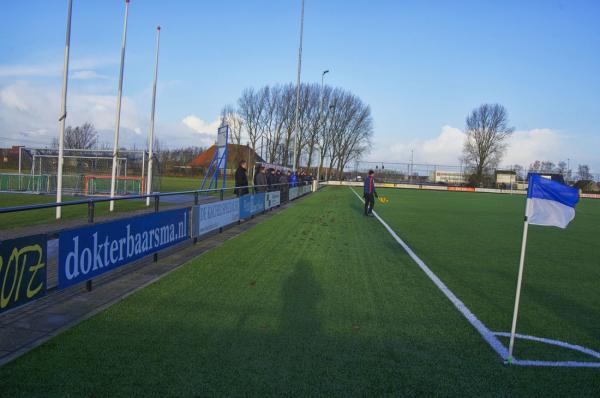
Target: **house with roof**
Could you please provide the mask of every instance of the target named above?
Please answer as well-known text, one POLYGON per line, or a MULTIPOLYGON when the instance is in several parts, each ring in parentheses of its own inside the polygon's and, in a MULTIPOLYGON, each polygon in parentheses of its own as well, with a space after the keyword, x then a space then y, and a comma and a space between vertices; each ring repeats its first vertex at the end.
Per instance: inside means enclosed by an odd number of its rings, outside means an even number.
MULTIPOLYGON (((256 163, 264 163, 264 160, 250 147, 246 145, 228 144, 227 147, 227 173, 234 173, 240 160, 245 160, 249 162, 249 167, 256 163)), ((203 171, 207 169, 215 155, 217 149, 216 145, 213 145, 209 148, 200 154, 190 162, 190 166, 195 169, 199 169, 203 171)))

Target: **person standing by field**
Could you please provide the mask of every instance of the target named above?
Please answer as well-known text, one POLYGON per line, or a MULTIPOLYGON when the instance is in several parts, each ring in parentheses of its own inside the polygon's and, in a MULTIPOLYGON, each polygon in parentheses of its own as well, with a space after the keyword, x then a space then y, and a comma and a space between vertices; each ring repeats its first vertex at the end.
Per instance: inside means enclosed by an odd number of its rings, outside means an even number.
POLYGON ((235 176, 235 186, 234 193, 239 197, 245 195, 249 193, 248 185, 247 170, 247 163, 245 160, 241 160, 236 171, 235 176))
POLYGON ((267 178, 265 174, 265 167, 261 165, 258 169, 258 173, 256 174, 255 181, 255 191, 256 193, 265 192, 267 191, 267 178))
POLYGON ((279 188, 281 192, 281 195, 280 200, 282 203, 288 200, 289 188, 288 179, 285 173, 281 171, 279 179, 279 188))
POLYGON ((364 210, 364 214, 367 216, 373 216, 373 210, 375 202, 375 197, 378 197, 375 187, 374 182, 374 171, 369 169, 368 175, 364 183, 364 197, 365 201, 364 210))

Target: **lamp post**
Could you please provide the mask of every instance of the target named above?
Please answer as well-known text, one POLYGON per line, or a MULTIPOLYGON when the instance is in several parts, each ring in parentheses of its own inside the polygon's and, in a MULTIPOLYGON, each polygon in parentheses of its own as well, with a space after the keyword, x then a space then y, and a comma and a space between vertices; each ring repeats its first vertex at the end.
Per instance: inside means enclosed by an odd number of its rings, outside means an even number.
MULTIPOLYGON (((322 73, 321 95, 320 109, 319 112, 319 128, 323 128, 324 124, 322 121, 322 111, 324 99, 324 80, 325 74, 329 73, 329 70, 324 70, 322 73)), ((319 164, 317 168, 317 181, 319 181, 320 173, 321 155, 320 146, 319 148, 319 164)))
MULTIPOLYGON (((154 79, 153 84, 153 91, 151 113, 151 121, 148 146, 149 148, 148 171, 146 186, 146 193, 148 196, 152 191, 152 183, 153 161, 154 128, 155 124, 155 118, 156 96, 158 72, 159 51, 160 43, 160 26, 157 26, 156 38, 155 57, 154 79)), ((146 197, 146 206, 150 206, 150 197, 146 197)))
MULTIPOLYGON (((125 10, 122 36, 121 57, 119 77, 116 111, 116 119, 113 143, 113 153, 111 181, 111 189, 110 196, 112 199, 115 195, 116 189, 116 181, 118 157, 118 148, 120 127, 121 107, 124 68, 126 44, 127 28, 129 0, 125 0, 125 10)), ((114 201, 110 200, 109 210, 114 212, 114 201)))
MULTIPOLYGON (((332 122, 330 128, 330 135, 331 133, 334 117, 334 114, 336 106, 335 100, 333 104, 329 106, 329 108, 332 113, 332 122)), ((328 181, 330 167, 329 166, 326 170, 326 181, 328 181)))
POLYGON ((301 3, 300 35, 298 54, 297 75, 296 97, 296 101, 295 118, 294 130, 293 171, 295 172, 297 169, 297 165, 298 135, 299 114, 300 108, 300 94, 301 74, 302 52, 303 35, 304 13, 304 0, 302 0, 301 3))
MULTIPOLYGON (((63 80, 61 106, 61 112, 59 120, 59 149, 57 175, 57 185, 56 202, 58 203, 62 202, 62 184, 63 174, 64 152, 65 118, 66 120, 67 104, 68 74, 69 68, 70 41, 71 33, 72 5, 72 0, 68 0, 67 15, 66 35, 64 55, 64 63, 63 80)), ((19 184, 21 184, 21 148, 19 148, 19 184)), ((61 206, 56 206, 56 219, 61 219, 61 206)))

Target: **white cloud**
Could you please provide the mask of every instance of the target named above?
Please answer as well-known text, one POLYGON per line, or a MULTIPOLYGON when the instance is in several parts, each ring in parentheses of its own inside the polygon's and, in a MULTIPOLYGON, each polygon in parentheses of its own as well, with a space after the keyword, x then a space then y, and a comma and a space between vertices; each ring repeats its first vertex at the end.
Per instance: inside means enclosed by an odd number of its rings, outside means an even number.
POLYGON ((30 77, 34 76, 39 77, 46 77, 59 75, 62 71, 62 67, 58 64, 38 64, 36 65, 0 65, 0 77, 30 77))
POLYGON ((565 136, 554 130, 546 128, 540 128, 527 131, 515 131, 509 139, 509 145, 502 164, 510 165, 517 164, 527 167, 536 160, 549 160, 556 163, 566 157, 568 152, 566 148, 567 144, 565 136))
POLYGON ((183 124, 198 133, 211 134, 215 134, 220 124, 220 120, 218 118, 214 121, 209 123, 198 117, 194 115, 189 115, 182 119, 183 124))
MULTIPOLYGON (((3 146, 7 145, 48 146, 57 135, 60 106, 60 87, 42 86, 22 81, 5 86, 0 86, 0 134, 3 146)), ((67 125, 77 125, 87 122, 93 123, 99 133, 101 142, 112 144, 115 125, 116 95, 69 93, 67 107, 67 125)), ((219 119, 209 123, 194 115, 190 115, 177 122, 157 123, 155 127, 155 135, 164 149, 183 146, 209 146, 215 142, 219 119)), ((119 141, 121 146, 132 147, 145 147, 149 128, 148 114, 140 115, 133 97, 123 96, 119 141)))
MULTIPOLYGON (((375 142, 375 147, 367 159, 372 161, 395 162, 410 162, 411 150, 414 150, 414 162, 419 163, 458 165, 466 135, 462 130, 451 126, 445 125, 436 137, 423 140, 419 139, 402 142, 375 142)), ((564 135, 554 130, 546 128, 539 128, 526 131, 515 131, 510 137, 507 150, 502 163, 504 165, 512 165, 517 164, 527 167, 536 160, 550 160, 556 162, 566 157, 568 143, 564 135)))
MULTIPOLYGON (((0 129, 3 137, 11 139, 13 143, 18 143, 19 139, 27 137, 27 145, 47 145, 57 135, 58 121, 60 109, 60 92, 58 88, 34 86, 26 82, 22 81, 0 88, 0 129)), ((115 125, 116 95, 91 95, 74 93, 68 95, 67 108, 67 125, 77 125, 87 122, 92 122, 101 134, 101 140, 112 142, 110 137, 115 125)), ((139 117, 135 103, 128 97, 124 97, 122 103, 121 124, 124 141, 128 139, 127 135, 138 129, 142 128, 143 120, 139 117)))
POLYGON ((462 152, 463 143, 466 136, 461 130, 448 125, 444 125, 439 135, 433 138, 423 140, 418 139, 402 142, 375 142, 375 147, 371 154, 368 156, 368 160, 390 162, 409 162, 411 157, 411 150, 413 151, 414 161, 420 163, 443 164, 452 165, 460 163, 458 159, 462 152))
POLYGON ((71 79, 78 80, 82 80, 103 79, 107 79, 108 77, 97 73, 96 71, 92 70, 82 70, 80 71, 76 71, 72 73, 71 74, 71 79))
POLYGON ((23 84, 17 83, 16 85, 10 86, 0 92, 0 103, 4 106, 10 109, 11 108, 18 111, 27 111, 28 109, 27 105, 20 96, 18 92, 19 88, 23 84))
MULTIPOLYGON (((64 66, 62 61, 41 62, 34 64, 14 64, 0 65, 0 78, 4 77, 13 78, 42 77, 57 77, 62 76, 64 66)), ((89 58, 77 58, 70 61, 69 67, 72 78, 77 79, 104 78, 104 76, 97 74, 95 69, 102 68, 112 65, 117 64, 117 59, 110 57, 91 57, 89 58)))

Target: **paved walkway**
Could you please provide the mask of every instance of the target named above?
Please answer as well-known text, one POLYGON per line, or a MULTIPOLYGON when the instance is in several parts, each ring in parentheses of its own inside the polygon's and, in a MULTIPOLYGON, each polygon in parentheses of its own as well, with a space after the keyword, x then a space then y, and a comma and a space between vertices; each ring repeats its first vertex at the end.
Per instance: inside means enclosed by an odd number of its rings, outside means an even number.
MULTIPOLYGON (((63 331, 68 329, 159 279, 188 261, 207 251, 219 246, 227 240, 235 237, 259 223, 288 207, 289 203, 242 223, 228 227, 221 233, 211 233, 195 244, 189 240, 164 251, 159 254, 159 259, 155 264, 152 255, 94 279, 92 292, 87 292, 83 283, 63 290, 53 290, 44 297, 31 303, 16 308, 0 315, 0 367, 43 343, 63 331)), ((56 283, 51 283, 49 274, 48 286, 56 283)))

